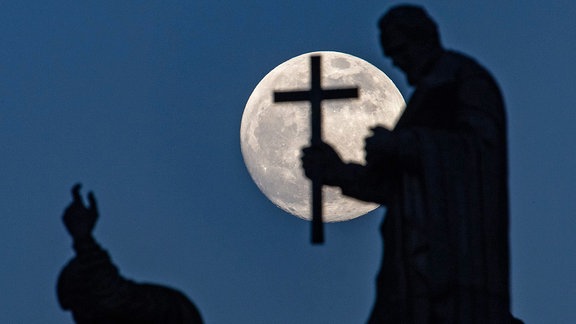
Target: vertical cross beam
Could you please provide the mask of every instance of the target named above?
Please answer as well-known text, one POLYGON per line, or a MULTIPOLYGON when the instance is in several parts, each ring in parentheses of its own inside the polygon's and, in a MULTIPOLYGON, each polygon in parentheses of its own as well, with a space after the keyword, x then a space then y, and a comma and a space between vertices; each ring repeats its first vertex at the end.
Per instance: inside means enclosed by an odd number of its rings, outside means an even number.
MULTIPOLYGON (((311 146, 319 145, 323 142, 322 135, 322 117, 321 104, 323 100, 332 99, 345 99, 358 97, 358 88, 323 89, 321 83, 321 55, 312 55, 310 58, 310 70, 311 78, 309 90, 284 91, 274 91, 274 101, 278 103, 284 102, 307 101, 311 103, 311 135, 310 142, 311 146)), ((324 241, 322 211, 322 173, 320 169, 312 170, 312 244, 322 244, 324 241)))

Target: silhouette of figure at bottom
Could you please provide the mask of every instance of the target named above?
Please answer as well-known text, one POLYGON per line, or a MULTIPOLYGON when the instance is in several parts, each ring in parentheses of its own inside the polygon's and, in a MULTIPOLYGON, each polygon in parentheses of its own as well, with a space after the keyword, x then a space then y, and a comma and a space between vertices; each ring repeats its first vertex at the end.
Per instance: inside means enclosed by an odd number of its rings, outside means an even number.
POLYGON ((72 189, 73 201, 64 212, 63 221, 69 233, 73 239, 73 245, 76 255, 61 271, 57 284, 57 294, 61 307, 65 310, 70 310, 76 323, 82 324, 87 323, 158 323, 166 324, 187 323, 192 324, 203 323, 200 313, 193 303, 183 294, 177 290, 156 284, 138 283, 122 277, 106 251, 101 248, 92 235, 98 216, 97 204, 93 193, 88 194, 89 206, 85 207, 80 193, 81 185, 77 184, 72 189))

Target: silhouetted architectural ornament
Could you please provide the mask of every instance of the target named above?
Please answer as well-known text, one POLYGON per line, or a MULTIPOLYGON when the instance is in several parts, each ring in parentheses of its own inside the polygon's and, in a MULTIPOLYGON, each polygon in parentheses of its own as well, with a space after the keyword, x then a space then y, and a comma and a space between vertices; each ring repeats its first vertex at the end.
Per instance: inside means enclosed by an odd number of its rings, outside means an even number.
POLYGON ((372 137, 365 138, 366 165, 345 164, 328 144, 304 149, 302 160, 306 173, 320 163, 324 169, 324 184, 341 187, 344 194, 363 200, 384 204, 387 210, 381 229, 384 243, 384 255, 376 286, 378 294, 368 323, 409 324, 478 324, 519 323, 510 314, 509 279, 507 135, 504 103, 497 84, 488 72, 470 57, 442 48, 436 25, 421 7, 403 5, 393 8, 381 18, 379 24, 384 52, 407 76, 415 91, 395 129, 374 128, 372 137))
POLYGON ((80 324, 89 323, 113 324, 118 323, 144 323, 165 324, 188 323, 193 324, 202 323, 200 313, 192 302, 183 294, 177 290, 159 285, 134 282, 121 276, 117 268, 112 262, 107 252, 101 248, 91 234, 98 218, 98 214, 95 198, 91 192, 88 197, 90 204, 87 209, 83 203, 79 191, 81 186, 77 185, 73 188, 73 201, 64 213, 63 220, 74 241, 73 245, 76 255, 62 270, 57 282, 57 294, 61 307, 72 312, 75 322, 80 324))

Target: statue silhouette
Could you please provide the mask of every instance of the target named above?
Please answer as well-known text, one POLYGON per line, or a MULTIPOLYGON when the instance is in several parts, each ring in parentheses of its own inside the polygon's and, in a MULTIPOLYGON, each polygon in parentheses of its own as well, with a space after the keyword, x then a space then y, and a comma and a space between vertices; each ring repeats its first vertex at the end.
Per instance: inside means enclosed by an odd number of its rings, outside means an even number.
POLYGON ((416 88, 393 132, 380 127, 372 128, 373 134, 365 139, 366 165, 344 163, 333 148, 325 143, 303 149, 302 163, 308 178, 318 165, 323 171, 323 184, 341 187, 343 193, 352 197, 385 205, 387 210, 381 229, 384 245, 384 255, 376 283, 376 299, 368 323, 445 324, 474 324, 521 323, 510 315, 509 278, 507 151, 506 118, 503 100, 497 84, 490 74, 474 60, 462 54, 443 48, 435 23, 422 7, 401 4, 389 10, 379 21, 380 39, 384 52, 406 75, 409 83, 416 88))
POLYGON ((157 324, 184 323, 196 324, 202 322, 200 313, 191 301, 183 294, 177 290, 155 284, 137 283, 121 276, 116 266, 112 263, 108 253, 101 248, 93 237, 92 232, 99 216, 96 201, 93 193, 88 193, 89 207, 84 205, 80 192, 81 185, 75 185, 72 190, 73 201, 64 212, 63 220, 66 227, 73 240, 73 245, 76 255, 62 270, 57 282, 57 293, 60 304, 63 309, 71 311, 75 322, 80 324, 89 323, 153 323, 157 324))

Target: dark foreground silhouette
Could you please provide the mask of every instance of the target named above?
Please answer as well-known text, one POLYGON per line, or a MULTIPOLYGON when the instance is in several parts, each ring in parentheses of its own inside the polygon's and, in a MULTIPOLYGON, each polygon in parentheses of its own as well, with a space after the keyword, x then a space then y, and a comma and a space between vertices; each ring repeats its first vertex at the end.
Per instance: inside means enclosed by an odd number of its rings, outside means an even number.
POLYGON ((76 185, 72 190, 73 201, 64 212, 63 220, 66 227, 73 240, 73 245, 76 255, 63 269, 58 279, 57 288, 58 299, 62 308, 66 310, 70 310, 76 323, 102 323, 111 324, 118 323, 191 324, 202 323, 200 313, 191 301, 182 293, 174 289, 155 284, 137 283, 122 277, 106 251, 102 249, 93 237, 92 232, 99 217, 95 197, 91 192, 88 196, 89 206, 84 205, 80 192, 80 185, 76 185))
POLYGON ((379 21, 380 39, 384 52, 405 74, 415 90, 393 132, 377 126, 365 141, 366 165, 344 163, 333 148, 324 143, 304 149, 302 157, 303 167, 308 177, 312 177, 316 167, 323 170, 322 180, 323 184, 341 187, 344 194, 363 200, 386 205, 387 213, 381 228, 384 245, 384 256, 376 284, 377 295, 369 323, 408 324, 480 324, 519 323, 510 315, 508 223, 508 184, 506 118, 503 100, 497 84, 488 71, 466 55, 444 49, 441 44, 436 24, 421 7, 402 5, 389 10, 379 21))

